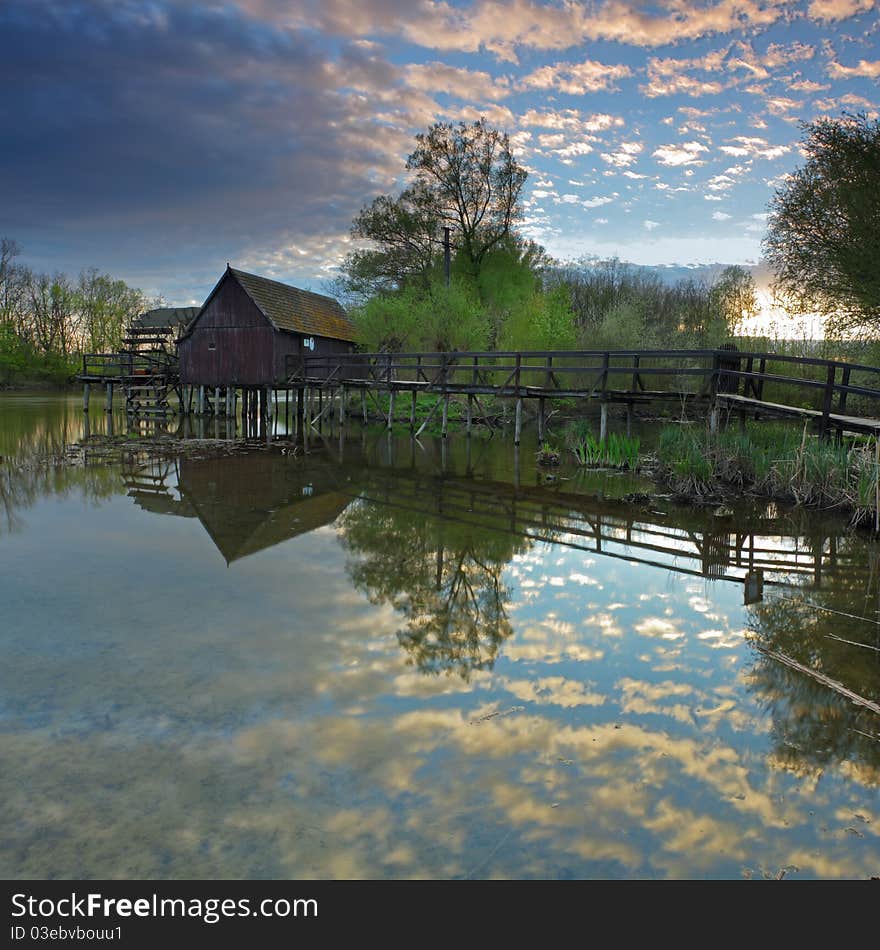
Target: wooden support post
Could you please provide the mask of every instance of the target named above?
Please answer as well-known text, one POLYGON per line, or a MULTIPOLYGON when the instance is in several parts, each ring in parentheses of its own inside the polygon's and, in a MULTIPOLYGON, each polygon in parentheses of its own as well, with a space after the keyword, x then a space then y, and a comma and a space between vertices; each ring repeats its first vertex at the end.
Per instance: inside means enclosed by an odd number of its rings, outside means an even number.
POLYGON ((109 382, 106 386, 106 405, 105 410, 108 414, 112 412, 113 404, 113 384, 109 382))
POLYGON ((304 430, 305 387, 298 387, 296 390, 296 407, 295 411, 296 419, 296 430, 297 434, 301 434, 304 430))
POLYGON ((829 363, 827 370, 825 389, 823 395, 822 414, 820 424, 820 430, 822 438, 826 438, 829 431, 829 418, 832 405, 834 390, 836 368, 833 363, 829 363))
POLYGON ((345 406, 347 395, 346 387, 343 384, 340 388, 338 412, 338 419, 340 427, 345 426, 345 406))
POLYGON ((367 408, 366 387, 361 389, 361 404, 363 424, 367 424, 368 420, 367 408))
POLYGON ((394 410, 395 392, 393 388, 389 388, 389 409, 387 423, 387 429, 391 430, 393 425, 394 415, 394 410))
POLYGON ((709 419, 709 431, 713 434, 718 431, 719 423, 719 408, 717 403, 713 402, 710 410, 709 419))
POLYGON ((627 437, 631 437, 632 427, 632 404, 627 402, 626 411, 626 433, 627 437))
MULTIPOLYGON (((847 389, 842 389, 839 394, 838 411, 841 414, 845 414, 846 408, 847 396, 848 394, 847 389)), ((841 383, 844 387, 848 387, 850 384, 851 366, 844 367, 841 383)))
POLYGON ((602 401, 600 408, 600 430, 599 441, 604 442, 607 435, 607 422, 608 406, 606 402, 602 401))
POLYGON ((197 415, 201 416, 204 414, 205 404, 205 389, 204 385, 199 385, 197 392, 197 415))
POLYGON ((469 394, 468 393, 467 400, 466 429, 467 435, 470 436, 472 432, 473 410, 473 395, 469 394))
POLYGON ((215 415, 219 415, 220 409, 220 387, 215 387, 215 394, 213 410, 215 415))
POLYGON ((90 389, 90 385, 87 381, 83 387, 83 412, 88 414, 89 410, 90 389))
POLYGON ((443 439, 446 439, 448 434, 448 417, 449 397, 449 393, 444 393, 443 397, 442 418, 441 432, 443 439))
POLYGON ((544 425, 545 405, 545 401, 544 397, 539 397, 538 403, 537 424, 537 434, 539 442, 542 442, 544 438, 544 425))
POLYGON ((415 429, 416 421, 417 399, 417 393, 415 389, 413 389, 411 395, 410 424, 410 429, 412 433, 415 429))
POLYGON ((522 424, 522 406, 523 402, 522 397, 518 395, 516 399, 515 410, 515 422, 514 445, 518 447, 520 445, 522 424))

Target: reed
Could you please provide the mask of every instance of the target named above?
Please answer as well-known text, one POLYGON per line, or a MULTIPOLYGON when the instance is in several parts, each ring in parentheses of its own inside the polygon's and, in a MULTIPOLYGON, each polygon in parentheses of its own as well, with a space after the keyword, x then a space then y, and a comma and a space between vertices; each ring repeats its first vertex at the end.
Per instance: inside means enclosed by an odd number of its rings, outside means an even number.
POLYGON ((659 434, 656 454, 660 472, 675 492, 692 496, 712 495, 731 488, 788 501, 807 507, 838 508, 850 512, 852 524, 878 523, 878 496, 880 492, 880 447, 874 437, 851 437, 839 443, 810 435, 806 426, 800 431, 784 424, 753 423, 743 431, 728 429, 712 434, 705 430, 676 425, 664 427, 659 434))
POLYGON ((600 467, 636 470, 639 465, 640 439, 611 432, 604 440, 597 439, 588 421, 581 419, 570 424, 566 430, 566 442, 578 464, 585 467, 600 467))

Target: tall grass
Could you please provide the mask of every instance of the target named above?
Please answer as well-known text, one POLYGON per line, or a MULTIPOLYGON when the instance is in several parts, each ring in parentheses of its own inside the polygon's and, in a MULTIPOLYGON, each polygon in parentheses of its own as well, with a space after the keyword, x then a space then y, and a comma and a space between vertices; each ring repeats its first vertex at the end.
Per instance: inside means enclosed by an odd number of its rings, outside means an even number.
POLYGON ((634 470, 638 467, 640 443, 639 438, 612 433, 607 435, 602 441, 596 437, 588 421, 581 419, 570 424, 566 430, 566 442, 579 465, 586 467, 608 467, 634 470))
POLYGON ((728 429, 712 434, 706 430, 674 425, 664 427, 659 434, 656 453, 661 472, 675 491, 687 495, 708 495, 731 487, 811 507, 838 508, 849 511, 854 524, 877 520, 878 477, 877 442, 875 438, 856 437, 839 443, 809 435, 806 425, 802 431, 782 424, 752 423, 743 431, 728 429))

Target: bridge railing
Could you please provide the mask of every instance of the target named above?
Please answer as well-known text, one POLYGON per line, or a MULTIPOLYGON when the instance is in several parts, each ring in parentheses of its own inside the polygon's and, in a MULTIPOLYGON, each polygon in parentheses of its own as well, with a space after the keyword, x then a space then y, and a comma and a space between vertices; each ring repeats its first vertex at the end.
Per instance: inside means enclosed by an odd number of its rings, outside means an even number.
POLYGON ((880 367, 823 358, 721 348, 685 350, 471 351, 405 353, 356 353, 339 355, 298 357, 288 364, 289 381, 310 381, 324 386, 345 383, 380 388, 387 386, 445 392, 506 395, 559 396, 589 396, 636 401, 661 396, 736 395, 767 403, 777 403, 808 415, 818 414, 823 429, 829 427, 831 414, 880 419, 880 367))
POLYGON ((84 354, 80 376, 84 378, 107 378, 157 374, 163 373, 175 368, 177 364, 176 358, 169 354, 154 353, 146 354, 138 354, 131 352, 84 354))
POLYGON ((496 392, 500 394, 515 394, 522 390, 542 391, 548 395, 631 392, 650 394, 649 381, 656 391, 680 390, 708 391, 713 373, 714 350, 618 350, 579 351, 463 351, 407 353, 359 353, 331 356, 295 357, 287 364, 290 380, 307 379, 336 383, 346 382, 376 386, 391 384, 459 392, 496 392))

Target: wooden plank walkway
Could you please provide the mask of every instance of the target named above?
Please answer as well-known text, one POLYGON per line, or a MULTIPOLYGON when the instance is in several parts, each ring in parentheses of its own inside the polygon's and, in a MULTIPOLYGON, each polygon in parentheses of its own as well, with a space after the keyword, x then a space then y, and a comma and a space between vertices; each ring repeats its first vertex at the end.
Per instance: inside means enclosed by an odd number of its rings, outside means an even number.
MULTIPOLYGON (((719 403, 735 409, 746 410, 757 415, 793 416, 820 422, 823 416, 822 411, 801 407, 791 406, 730 393, 720 393, 715 397, 719 403)), ((828 424, 836 430, 875 435, 880 434, 880 419, 851 416, 832 412, 828 414, 828 424)))

